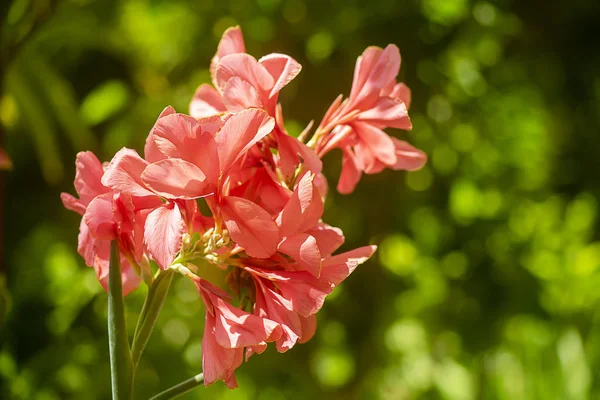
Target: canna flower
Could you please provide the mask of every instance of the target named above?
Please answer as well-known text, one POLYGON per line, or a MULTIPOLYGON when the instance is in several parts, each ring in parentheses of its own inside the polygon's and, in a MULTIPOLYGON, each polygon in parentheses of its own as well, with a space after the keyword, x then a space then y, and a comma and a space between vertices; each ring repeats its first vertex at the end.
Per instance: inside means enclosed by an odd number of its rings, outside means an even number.
POLYGON ((370 46, 357 60, 351 92, 349 98, 343 102, 339 98, 332 104, 320 126, 332 128, 331 134, 322 137, 316 146, 317 153, 321 156, 335 148, 341 148, 343 153, 342 170, 338 185, 338 192, 346 194, 353 191, 363 172, 369 174, 380 173, 385 167, 397 170, 417 170, 426 163, 426 155, 406 142, 389 136, 382 130, 389 127, 406 130, 412 129, 408 113, 412 94, 405 84, 395 82, 400 66, 400 54, 397 46, 389 45, 384 49, 370 46))
POLYGON ((410 89, 395 80, 400 68, 400 50, 391 44, 384 49, 370 47, 358 58, 350 96, 343 102, 341 96, 332 104, 310 140, 304 143, 312 128, 312 121, 297 139, 285 130, 283 110, 278 101, 279 93, 302 69, 292 57, 272 53, 258 60, 247 54, 240 27, 233 27, 224 33, 210 67, 213 86, 203 84, 198 88, 190 104, 190 115, 178 113, 171 107, 165 108, 148 134, 142 158, 135 150, 124 148, 117 152, 110 163, 103 165, 90 151, 78 154, 75 187, 79 198, 64 193, 60 196, 65 207, 82 215, 78 250, 106 289, 111 240, 118 241, 122 263, 123 285, 126 293, 138 287, 142 276, 151 279, 150 259, 162 270, 173 269, 193 281, 205 306, 205 329, 202 341, 204 385, 221 380, 230 388, 238 387, 234 371, 252 355, 262 353, 271 342, 280 353, 311 339, 317 328, 316 313, 321 309, 327 296, 359 266, 372 256, 377 246, 366 246, 334 255, 344 242, 343 232, 322 220, 328 187, 321 158, 332 149, 341 148, 344 162, 337 188, 341 193, 351 193, 363 174, 377 173, 385 168, 413 170, 422 167, 427 156, 404 141, 389 136, 382 130, 388 127, 409 130, 410 89), (199 273, 199 261, 228 272, 222 286, 207 282, 199 273), (205 202, 211 215, 202 215, 198 202, 205 202))
POLYGON ((218 46, 217 52, 212 60, 210 70, 214 88, 204 83, 198 88, 190 104, 190 115, 198 118, 228 111, 237 112, 250 108, 262 108, 274 117, 279 91, 299 74, 302 66, 291 57, 283 54, 275 53, 265 56, 258 60, 246 53, 242 33, 240 27, 233 27, 226 30, 218 46))
POLYGON ((75 185, 79 200, 68 193, 62 193, 61 198, 65 207, 82 215, 79 237, 78 251, 85 260, 87 265, 94 268, 98 279, 106 291, 108 287, 108 268, 110 256, 110 243, 113 239, 118 241, 121 257, 122 268, 123 288, 125 295, 138 287, 141 280, 140 275, 140 268, 147 268, 147 260, 144 255, 144 247, 143 243, 144 225, 149 211, 158 204, 150 199, 127 195, 114 191, 103 185, 101 181, 104 174, 104 167, 92 152, 82 152, 77 155, 75 185))

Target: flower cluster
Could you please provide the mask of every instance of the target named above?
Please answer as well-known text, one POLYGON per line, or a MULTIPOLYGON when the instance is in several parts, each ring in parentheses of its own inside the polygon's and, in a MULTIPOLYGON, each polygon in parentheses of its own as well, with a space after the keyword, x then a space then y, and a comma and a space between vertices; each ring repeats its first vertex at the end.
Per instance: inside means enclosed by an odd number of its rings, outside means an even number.
POLYGON ((316 330, 316 316, 326 296, 375 251, 375 246, 367 246, 339 254, 333 254, 344 242, 342 231, 321 221, 328 184, 322 173, 322 156, 336 147, 343 151, 343 166, 337 189, 344 194, 352 191, 363 173, 378 173, 384 168, 414 170, 426 163, 425 155, 407 143, 388 136, 382 128, 411 129, 407 111, 410 101, 410 90, 395 79, 400 67, 399 49, 391 44, 384 49, 372 47, 359 56, 349 99, 336 98, 314 133, 310 124, 297 139, 286 132, 278 94, 301 70, 300 64, 285 54, 271 54, 257 60, 246 52, 241 30, 236 26, 225 31, 211 64, 212 86, 204 84, 198 88, 190 104, 189 116, 166 107, 147 136, 143 158, 132 149, 122 148, 109 163, 103 164, 89 151, 77 156, 75 185, 79 198, 62 193, 64 206, 82 215, 78 250, 106 289, 111 241, 117 240, 121 256, 124 293, 131 292, 144 280, 152 282, 151 260, 162 270, 173 269, 193 280, 205 305, 205 331, 202 342, 205 385, 221 379, 231 388, 237 386, 234 372, 243 359, 264 351, 270 341, 281 353, 311 338, 316 330), (228 271, 226 282, 220 288, 197 275, 200 261, 228 271), (205 202, 212 215, 201 214, 198 201, 205 202))

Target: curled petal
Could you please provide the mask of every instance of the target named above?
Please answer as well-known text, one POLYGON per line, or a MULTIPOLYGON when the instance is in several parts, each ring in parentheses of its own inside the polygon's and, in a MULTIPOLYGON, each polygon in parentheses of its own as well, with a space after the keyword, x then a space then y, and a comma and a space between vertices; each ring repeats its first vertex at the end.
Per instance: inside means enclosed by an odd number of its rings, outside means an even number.
POLYGON ((360 139, 371 151, 376 158, 387 165, 393 165, 396 161, 395 147, 391 137, 380 129, 368 123, 362 122, 354 122, 353 126, 356 133, 360 139))
POLYGON ((149 162, 156 162, 166 158, 164 154, 159 150, 155 143, 154 139, 154 135, 155 129, 160 119, 166 116, 177 113, 172 106, 167 106, 161 113, 157 119, 157 121, 153 127, 150 131, 145 143, 144 151, 144 155, 145 159, 149 162))
POLYGON ((244 154, 247 150, 272 131, 275 123, 273 118, 263 111, 258 109, 250 109, 239 112, 227 119, 220 131, 216 134, 215 139, 217 145, 221 169, 226 172, 236 160, 244 154))
POLYGON ((155 194, 147 189, 141 178, 141 174, 149 163, 140 157, 135 150, 123 148, 115 155, 106 169, 101 181, 104 185, 113 189, 113 190, 137 196, 151 196, 155 194))
POLYGON ((95 238, 107 240, 115 239, 117 232, 117 226, 114 219, 112 199, 113 197, 112 193, 106 193, 95 198, 87 207, 84 217, 85 222, 92 236, 95 238))
POLYGON ((218 64, 221 58, 225 57, 226 55, 238 53, 245 53, 245 46, 241 29, 238 25, 227 29, 223 34, 217 49, 217 51, 211 62, 210 69, 212 80, 215 87, 218 87, 216 79, 216 72, 218 64))
POLYGON ((207 84, 202 84, 197 89, 190 103, 189 108, 190 115, 195 118, 200 118, 222 113, 227 111, 219 93, 215 88, 207 84))
POLYGON ((242 111, 248 108, 264 108, 259 93, 252 85, 238 77, 232 77, 226 84, 223 90, 223 100, 229 111, 234 112, 242 111))
POLYGON ((150 188, 163 197, 171 199, 193 199, 206 196, 214 192, 214 185, 208 182, 204 173, 195 165, 182 159, 166 159, 150 165, 145 170, 142 175, 142 179, 145 185, 150 188))
POLYGON ((238 77, 256 88, 259 93, 269 93, 274 84, 274 79, 264 66, 259 63, 256 59, 249 55, 244 53, 228 54, 220 60, 216 70, 216 78, 219 89, 224 92, 226 85, 231 78, 238 77))
POLYGON ((306 173, 302 178, 296 187, 290 199, 282 211, 277 218, 277 222, 280 228, 281 236, 286 237, 300 232, 304 232, 317 224, 323 213, 324 207, 322 199, 318 190, 314 184, 314 174, 306 173))
POLYGON ((178 206, 172 203, 168 203, 151 212, 146 219, 144 233, 144 240, 147 248, 152 257, 163 270, 168 268, 173 261, 181 246, 181 239, 185 229, 185 224, 178 206))
POLYGON ((410 88, 403 83, 397 83, 394 87, 389 96, 393 98, 397 98, 401 100, 402 102, 406 104, 406 108, 409 109, 411 104, 411 92, 410 88))
POLYGON ((266 341, 272 341, 278 339, 281 335, 281 329, 278 323, 265 318, 262 318, 248 313, 230 305, 218 296, 214 294, 214 290, 210 291, 206 290, 201 286, 197 284, 200 291, 205 302, 209 303, 213 311, 215 318, 215 328, 214 333, 218 344, 223 347, 231 349, 258 345, 266 341))
POLYGON ((254 203, 246 199, 232 196, 225 196, 219 207, 223 218, 229 232, 230 236, 239 246, 244 247, 246 253, 252 257, 261 258, 267 258, 274 254, 276 251, 279 240, 279 231, 275 223, 272 219, 269 213, 254 203))
POLYGON ((61 193, 60 197, 64 207, 69 210, 74 211, 83 216, 86 210, 86 206, 79 200, 73 196, 67 193, 61 193))
POLYGON ((358 265, 362 264, 370 258, 377 248, 377 246, 364 246, 354 250, 336 255, 324 258, 322 262, 322 266, 321 279, 328 281, 333 288, 338 285, 354 271, 358 265))
POLYGON ((400 67, 401 60, 399 50, 397 46, 390 44, 384 49, 373 47, 367 48, 362 55, 357 60, 352 88, 348 107, 363 109, 369 108, 372 103, 377 100, 382 89, 391 81, 393 81, 398 74, 400 67))
POLYGON ((300 318, 302 330, 302 337, 298 341, 300 344, 305 343, 309 341, 314 335, 317 327, 317 323, 316 314, 314 314, 307 317, 302 317, 300 318))
POLYGON ((304 233, 299 233, 283 239, 278 247, 278 251, 293 258, 299 270, 304 270, 316 277, 319 277, 321 268, 321 254, 315 238, 308 234, 304 233))
POLYGON ((397 161, 391 168, 395 170, 404 170, 413 171, 421 168, 427 163, 427 155, 423 152, 404 141, 399 140, 395 138, 392 138, 395 146, 397 161))
POLYGON ((362 173, 358 161, 355 156, 350 149, 344 149, 343 152, 342 164, 342 168, 340 176, 337 187, 338 192, 342 194, 348 194, 352 192, 358 183, 360 179, 362 173))
POLYGON ((269 98, 275 97, 284 86, 285 86, 298 75, 302 68, 302 67, 295 59, 283 54, 273 53, 263 57, 259 61, 259 63, 264 66, 274 79, 275 83, 269 94, 269 98))
POLYGON ((223 347, 218 344, 215 333, 216 327, 216 317, 210 313, 207 308, 206 314, 204 332, 202 340, 202 358, 204 378, 204 385, 207 386, 219 380, 223 380, 229 388, 233 388, 237 387, 237 382, 234 375, 234 371, 240 365, 243 360, 243 348, 236 348, 232 349, 223 347))
POLYGON ((359 114, 358 120, 365 122, 382 125, 388 127, 409 130, 412 128, 406 105, 400 99, 388 97, 380 97, 373 107, 359 114))
POLYGON ((345 238, 341 229, 329 225, 321 222, 306 232, 315 238, 320 251, 323 256, 327 256, 332 254, 336 250, 345 242, 345 238))

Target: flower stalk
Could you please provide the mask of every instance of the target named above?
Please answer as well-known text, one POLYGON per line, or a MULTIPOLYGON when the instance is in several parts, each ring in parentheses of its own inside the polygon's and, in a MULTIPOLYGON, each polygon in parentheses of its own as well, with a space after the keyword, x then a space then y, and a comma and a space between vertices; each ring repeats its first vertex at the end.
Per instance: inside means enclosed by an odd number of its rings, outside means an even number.
POLYGON ((123 297, 121 267, 119 250, 117 241, 112 241, 110 247, 109 281, 108 286, 108 328, 112 393, 113 400, 127 400, 132 398, 133 364, 128 340, 125 316, 123 297))
POLYGON ((204 377, 203 373, 201 373, 176 385, 152 397, 150 400, 164 400, 173 399, 181 395, 186 393, 200 385, 204 382, 204 377))

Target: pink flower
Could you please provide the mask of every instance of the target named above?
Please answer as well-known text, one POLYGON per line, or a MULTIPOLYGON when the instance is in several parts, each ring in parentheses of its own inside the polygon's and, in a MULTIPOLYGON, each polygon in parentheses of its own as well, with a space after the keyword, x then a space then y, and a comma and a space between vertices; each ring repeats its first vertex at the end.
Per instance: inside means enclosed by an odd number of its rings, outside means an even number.
POLYGON ((78 199, 66 193, 61 193, 61 198, 66 208, 74 211, 83 216, 80 226, 78 251, 84 258, 88 266, 94 267, 99 281, 106 290, 108 277, 108 268, 110 256, 110 243, 113 239, 118 241, 121 257, 124 294, 136 289, 140 282, 140 278, 135 272, 132 265, 137 266, 144 261, 143 228, 149 210, 158 204, 147 199, 115 192, 101 183, 104 173, 102 165, 92 152, 82 152, 77 155, 75 186, 80 199, 78 199))
POLYGON ((287 55, 274 53, 263 57, 258 61, 253 57, 245 53, 245 47, 240 27, 232 27, 225 32, 219 44, 217 52, 211 63, 211 74, 214 88, 204 84, 198 88, 190 104, 190 114, 197 118, 212 115, 226 111, 237 112, 250 108, 258 108, 266 110, 270 115, 274 117, 279 91, 301 71, 301 65, 287 55))
POLYGON ((218 380, 223 380, 230 389, 238 386, 233 372, 242 363, 244 348, 249 347, 266 345, 267 342, 278 340, 282 333, 280 325, 272 320, 250 314, 230 305, 223 298, 229 297, 226 293, 200 278, 194 281, 206 306, 204 335, 202 343, 203 357, 204 385, 208 386, 218 380))
POLYGON ((338 184, 338 192, 346 194, 353 191, 363 172, 370 174, 381 172, 385 167, 397 170, 415 170, 420 168, 426 163, 426 155, 406 142, 388 136, 383 130, 389 127, 407 130, 412 128, 407 111, 410 104, 410 90, 402 83, 396 83, 395 79, 400 67, 400 54, 397 46, 389 45, 384 49, 370 46, 357 60, 352 88, 349 98, 340 104, 340 99, 336 100, 320 125, 332 128, 332 133, 323 137, 317 145, 317 153, 322 156, 333 148, 341 148, 343 152, 342 172, 338 184))

